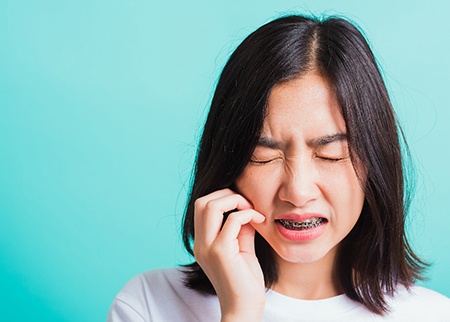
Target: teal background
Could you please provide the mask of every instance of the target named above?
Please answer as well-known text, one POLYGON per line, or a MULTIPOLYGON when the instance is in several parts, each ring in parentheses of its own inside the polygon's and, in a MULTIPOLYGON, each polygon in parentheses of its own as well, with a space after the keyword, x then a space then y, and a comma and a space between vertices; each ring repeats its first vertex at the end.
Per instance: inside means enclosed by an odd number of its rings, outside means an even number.
POLYGON ((450 263, 449 168, 450 106, 449 102, 450 44, 447 1, 264 1, 260 0, 236 1, 66 1, 46 0, 40 1, 2 0, 0 4, 0 313, 2 321, 101 321, 105 319, 111 301, 127 280, 141 271, 187 263, 188 257, 181 247, 179 230, 197 139, 217 77, 227 57, 244 36, 271 19, 288 12, 343 14, 359 24, 365 32, 382 67, 396 109, 409 141, 418 171, 417 195, 412 210, 409 233, 419 254, 433 263, 425 285, 450 297, 450 263))

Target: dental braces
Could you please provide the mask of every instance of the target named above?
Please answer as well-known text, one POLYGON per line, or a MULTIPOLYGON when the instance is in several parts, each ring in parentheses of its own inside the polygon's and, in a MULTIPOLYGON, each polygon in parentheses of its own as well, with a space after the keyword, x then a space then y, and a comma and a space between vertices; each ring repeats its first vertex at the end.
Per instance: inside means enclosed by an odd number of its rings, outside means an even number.
POLYGON ((295 230, 304 230, 313 228, 317 227, 323 222, 323 218, 317 218, 319 219, 314 219, 308 222, 300 222, 282 219, 279 220, 280 222, 285 228, 295 230))

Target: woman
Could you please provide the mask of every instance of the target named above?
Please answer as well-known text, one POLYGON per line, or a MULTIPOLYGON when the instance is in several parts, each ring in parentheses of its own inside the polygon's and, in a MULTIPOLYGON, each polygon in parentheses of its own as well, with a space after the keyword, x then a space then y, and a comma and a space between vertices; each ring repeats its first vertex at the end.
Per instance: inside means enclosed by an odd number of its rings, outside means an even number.
POLYGON ((426 265, 411 249, 406 238, 404 224, 408 201, 397 125, 385 86, 370 48, 358 29, 344 19, 330 18, 322 20, 300 16, 288 16, 268 23, 249 35, 231 56, 222 73, 216 89, 199 147, 193 184, 184 219, 183 241, 188 251, 195 256, 196 262, 184 268, 147 272, 130 281, 116 298, 108 315, 111 321, 263 321, 415 320, 422 316, 429 321, 450 319, 450 300, 435 292, 414 285, 426 265))

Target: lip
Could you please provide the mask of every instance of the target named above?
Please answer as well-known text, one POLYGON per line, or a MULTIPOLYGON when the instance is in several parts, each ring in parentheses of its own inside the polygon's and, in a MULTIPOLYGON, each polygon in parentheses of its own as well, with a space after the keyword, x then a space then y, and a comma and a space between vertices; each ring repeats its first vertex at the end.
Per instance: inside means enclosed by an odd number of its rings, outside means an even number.
POLYGON ((286 228, 278 222, 276 222, 276 227, 281 236, 288 240, 298 242, 305 242, 313 240, 319 238, 323 234, 328 223, 328 219, 324 215, 315 213, 307 213, 303 214, 285 214, 275 218, 277 220, 284 219, 288 220, 303 221, 316 217, 316 218, 321 217, 326 219, 326 221, 320 225, 316 227, 310 229, 304 230, 291 230, 286 228))

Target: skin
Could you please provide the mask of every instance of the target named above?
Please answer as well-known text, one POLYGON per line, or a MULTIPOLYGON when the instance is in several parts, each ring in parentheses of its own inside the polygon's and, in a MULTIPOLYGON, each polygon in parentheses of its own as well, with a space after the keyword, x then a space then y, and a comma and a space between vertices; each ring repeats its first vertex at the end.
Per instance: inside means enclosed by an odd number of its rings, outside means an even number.
POLYGON ((265 301, 264 279, 254 252, 254 239, 255 229, 272 246, 279 269, 279 279, 273 290, 291 297, 309 300, 328 298, 342 293, 339 282, 334 276, 335 258, 339 244, 355 225, 361 212, 364 200, 364 194, 350 158, 345 134, 346 130, 345 122, 340 112, 336 98, 327 80, 314 72, 275 86, 269 98, 268 109, 260 140, 249 163, 236 182, 238 193, 226 189, 218 191, 197 200, 195 206, 195 233, 194 250, 196 258, 216 289, 222 310, 222 321, 258 321, 262 319, 265 301), (321 233, 307 240, 291 240, 282 235, 276 220, 288 216, 313 216, 327 219, 321 228, 321 233), (223 212, 238 209, 230 216, 221 230, 223 212))

